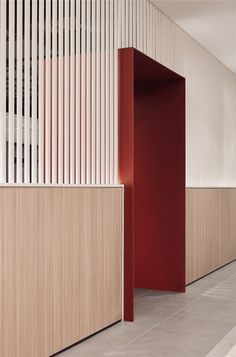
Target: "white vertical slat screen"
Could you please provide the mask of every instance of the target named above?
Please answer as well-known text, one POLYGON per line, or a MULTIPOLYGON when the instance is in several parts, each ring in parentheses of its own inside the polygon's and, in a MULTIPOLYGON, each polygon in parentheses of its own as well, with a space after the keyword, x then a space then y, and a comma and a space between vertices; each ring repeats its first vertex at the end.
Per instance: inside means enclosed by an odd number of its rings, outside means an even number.
POLYGON ((27 0, 25 3, 24 34, 24 183, 30 183, 30 4, 27 0))
POLYGON ((76 64, 75 66, 76 74, 75 78, 76 84, 75 92, 76 90, 75 103, 76 112, 75 127, 75 142, 76 140, 75 149, 75 162, 76 180, 76 184, 80 183, 81 173, 81 148, 80 144, 81 142, 80 138, 81 128, 81 2, 76 1, 76 35, 75 33, 76 39, 76 64))
POLYGON ((0 17, 0 47, 1 45, 0 52, 0 84, 1 82, 0 91, 0 183, 4 183, 7 181, 6 170, 6 154, 7 134, 7 130, 6 122, 7 118, 6 103, 6 48, 6 36, 7 32, 6 28, 7 24, 6 20, 7 18, 7 7, 6 0, 1 0, 0 17))
POLYGON ((109 22, 110 24, 110 15, 109 11, 110 7, 110 0, 106 0, 105 5, 105 180, 104 184, 109 184, 109 170, 108 172, 110 161, 109 144, 110 136, 109 138, 110 118, 109 112, 110 102, 109 98, 110 96, 110 84, 109 80, 110 74, 109 51, 110 51, 109 45, 110 31, 109 22))
POLYGON ((44 181, 44 149, 45 151, 44 144, 44 117, 45 119, 44 105, 45 101, 44 92, 45 87, 44 86, 45 62, 44 57, 44 33, 45 29, 44 14, 44 1, 39 1, 39 15, 38 13, 39 20, 38 33, 39 37, 38 42, 38 96, 38 181, 41 185, 44 181))
POLYGON ((100 101, 101 95, 101 2, 99 1, 97 2, 96 3, 96 34, 96 144, 95 148, 96 152, 96 173, 95 182, 100 185, 101 179, 101 99, 100 101))
POLYGON ((64 1, 60 0, 58 2, 58 183, 61 184, 64 182, 64 124, 64 58, 63 45, 64 41, 63 36, 63 19, 64 15, 63 11, 64 1))
POLYGON ((14 175, 15 176, 14 158, 15 158, 14 146, 15 126, 14 108, 15 88, 15 77, 14 73, 15 69, 15 54, 14 50, 15 36, 15 2, 10 0, 9 5, 9 12, 8 45, 8 61, 9 65, 8 70, 8 125, 8 179, 11 184, 15 181, 14 175))
POLYGON ((45 42, 46 40, 45 47, 45 86, 45 153, 44 157, 45 173, 45 183, 51 183, 51 118, 51 88, 51 57, 51 2, 46 0, 46 9, 45 30, 46 34, 45 35, 45 42))
POLYGON ((58 13, 58 6, 57 1, 53 1, 52 4, 52 59, 51 63, 52 69, 52 82, 51 80, 52 86, 52 133, 51 137, 52 143, 51 148, 52 146, 52 183, 58 183, 58 168, 57 151, 58 145, 57 147, 58 141, 58 68, 57 49, 58 19, 57 15, 58 13))
POLYGON ((75 182, 75 0, 71 0, 70 3, 70 134, 69 132, 70 140, 69 156, 70 164, 70 178, 69 182, 72 184, 76 183, 75 182))
POLYGON ((158 0, 0 0, 0 78, 1 82, 0 97, 0 183, 109 184, 117 183, 118 151, 118 47, 134 47, 186 77, 187 184, 197 186, 236 185, 236 141, 234 135, 236 131, 236 102, 234 93, 236 92, 236 76, 221 64, 195 41, 178 27, 158 9, 158 0))
MULTIPOLYGON (((38 172, 37 163, 37 148, 38 140, 37 135, 38 131, 37 124, 37 98, 38 100, 37 91, 37 1, 32 1, 31 7, 32 15, 31 13, 32 18, 31 33, 31 77, 32 75, 31 84, 31 176, 32 174, 31 181, 33 183, 37 183, 37 176, 38 172)), ((18 16, 17 19, 18 21, 18 16)))
POLYGON ((91 8, 92 0, 86 0, 86 18, 85 16, 86 22, 86 116, 85 126, 86 154, 86 170, 85 183, 88 184, 91 182, 91 8))
POLYGON ((96 115, 96 2, 92 0, 91 22, 91 37, 92 41, 91 56, 91 71, 92 69, 91 76, 91 97, 92 95, 91 102, 91 179, 90 183, 95 184, 96 180, 95 178, 96 174, 96 168, 95 163, 96 165, 96 119, 95 121, 96 115))
POLYGON ((86 143, 86 133, 85 129, 86 117, 86 2, 82 0, 81 5, 81 131, 80 135, 81 145, 81 155, 80 153, 81 161, 81 184, 85 184, 86 170, 86 151, 85 147, 86 143))
POLYGON ((101 37, 101 71, 100 76, 101 84, 100 91, 101 101, 100 99, 101 105, 101 119, 100 123, 101 127, 100 133, 101 147, 101 152, 100 171, 101 169, 100 176, 100 183, 103 184, 105 183, 105 100, 106 96, 105 87, 105 58, 106 60, 105 53, 105 34, 106 30, 105 25, 105 0, 101 0, 101 33, 100 31, 101 37))
POLYGON ((70 118, 70 52, 69 54, 70 49, 70 45, 69 38, 70 40, 69 25, 70 22, 69 17, 69 6, 70 4, 69 0, 65 0, 64 5, 64 62, 64 183, 69 184, 69 172, 70 168, 69 157, 69 147, 70 143, 69 140, 70 118))
POLYGON ((23 81, 22 82, 23 76, 23 61, 22 63, 23 55, 22 51, 23 47, 23 30, 22 32, 23 26, 23 1, 19 0, 17 3, 17 58, 16 62, 17 70, 17 91, 16 95, 17 101, 17 106, 16 110, 17 118, 17 153, 16 157, 17 167, 16 171, 17 175, 17 182, 22 183, 22 126, 22 115, 23 103, 22 99, 23 99, 22 95, 23 81))

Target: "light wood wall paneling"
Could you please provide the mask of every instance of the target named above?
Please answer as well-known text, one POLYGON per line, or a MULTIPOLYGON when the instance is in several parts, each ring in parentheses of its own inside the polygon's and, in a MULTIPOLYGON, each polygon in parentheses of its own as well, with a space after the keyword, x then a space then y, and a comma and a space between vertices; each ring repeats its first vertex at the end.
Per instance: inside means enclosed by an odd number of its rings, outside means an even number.
POLYGON ((230 261, 234 259, 236 259, 236 222, 235 224, 236 218, 235 220, 236 214, 236 189, 232 189, 234 188, 230 189, 229 202, 229 248, 229 259, 230 261))
POLYGON ((80 340, 122 318, 122 188, 103 188, 23 187, 0 187, 0 194, 0 296, 0 325, 0 356, 9 357, 46 357, 80 340))
POLYGON ((188 188, 186 194, 186 283, 189 283, 199 278, 220 267, 236 258, 236 223, 235 219, 236 205, 236 189, 230 188, 188 188))

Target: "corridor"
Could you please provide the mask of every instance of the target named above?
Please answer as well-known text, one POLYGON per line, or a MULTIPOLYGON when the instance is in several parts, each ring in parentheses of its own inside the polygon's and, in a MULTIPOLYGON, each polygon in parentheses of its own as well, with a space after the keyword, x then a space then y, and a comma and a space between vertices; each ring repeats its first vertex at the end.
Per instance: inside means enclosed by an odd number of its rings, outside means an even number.
POLYGON ((135 323, 124 322, 120 323, 94 336, 59 355, 61 357, 86 357, 119 356, 142 357, 236 357, 236 261, 188 286, 185 294, 145 290, 135 290, 135 323))

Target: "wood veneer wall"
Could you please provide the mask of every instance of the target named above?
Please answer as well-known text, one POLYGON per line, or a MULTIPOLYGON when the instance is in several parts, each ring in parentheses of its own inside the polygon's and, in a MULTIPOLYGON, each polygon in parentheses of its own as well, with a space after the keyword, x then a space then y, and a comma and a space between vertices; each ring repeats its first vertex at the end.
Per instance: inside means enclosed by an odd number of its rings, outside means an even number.
POLYGON ((49 188, 37 187, 0 187, 0 346, 0 356, 9 357, 46 357, 121 319, 122 315, 122 188, 71 188, 53 187, 49 188))
POLYGON ((186 194, 186 282, 187 284, 222 266, 236 258, 236 189, 232 188, 188 188, 186 194))

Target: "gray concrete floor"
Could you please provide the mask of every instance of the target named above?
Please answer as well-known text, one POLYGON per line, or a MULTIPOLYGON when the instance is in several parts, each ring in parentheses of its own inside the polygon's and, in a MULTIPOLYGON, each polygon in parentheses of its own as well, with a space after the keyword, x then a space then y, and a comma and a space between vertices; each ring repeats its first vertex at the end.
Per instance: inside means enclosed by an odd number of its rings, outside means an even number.
POLYGON ((109 356, 156 357, 236 357, 236 261, 188 286, 185 294, 136 289, 135 294, 135 323, 123 322, 119 323, 60 354, 59 357, 96 357, 109 356))

